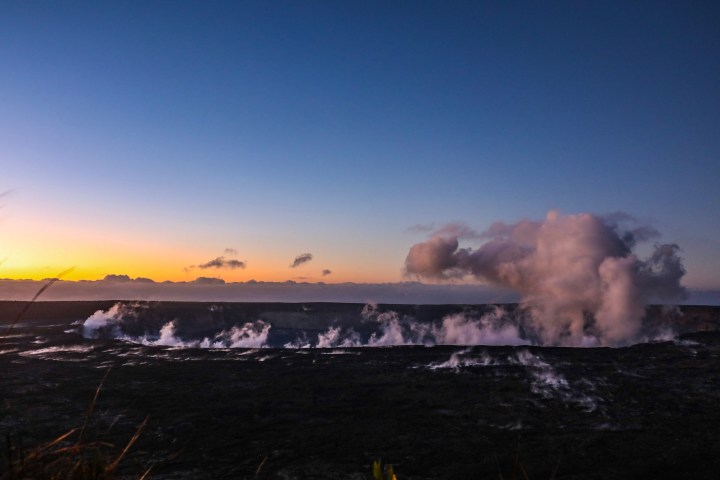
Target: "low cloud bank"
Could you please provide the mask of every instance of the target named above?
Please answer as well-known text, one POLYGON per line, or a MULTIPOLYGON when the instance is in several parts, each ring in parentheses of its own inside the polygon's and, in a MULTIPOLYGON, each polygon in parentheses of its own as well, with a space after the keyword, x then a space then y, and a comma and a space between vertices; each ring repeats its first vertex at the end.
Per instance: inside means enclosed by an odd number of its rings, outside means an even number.
MULTIPOLYGON (((160 282, 150 283, 138 278, 122 282, 108 281, 58 281, 42 295, 41 300, 148 300, 228 302, 320 302, 422 304, 472 304, 517 302, 519 298, 516 293, 506 289, 476 285, 433 285, 411 282, 371 284, 341 283, 337 284, 296 282, 292 281, 282 282, 225 282, 221 279, 201 277, 191 282, 160 282)), ((0 300, 29 300, 46 282, 27 280, 0 280, 0 300)))
MULTIPOLYGON (((474 284, 425 284, 417 282, 370 284, 341 283, 337 284, 293 282, 224 282, 220 279, 207 283, 203 281, 183 282, 152 282, 140 277, 127 282, 87 281, 57 281, 41 295, 39 301, 124 300, 147 300, 229 302, 324 302, 410 304, 466 304, 515 303, 520 301, 520 296, 510 289, 474 284)), ((0 279, 0 300, 29 301, 47 281, 0 279)), ((687 299, 678 303, 686 305, 720 305, 720 290, 697 290, 689 289, 687 299)), ((672 305, 679 302, 665 302, 672 305)))

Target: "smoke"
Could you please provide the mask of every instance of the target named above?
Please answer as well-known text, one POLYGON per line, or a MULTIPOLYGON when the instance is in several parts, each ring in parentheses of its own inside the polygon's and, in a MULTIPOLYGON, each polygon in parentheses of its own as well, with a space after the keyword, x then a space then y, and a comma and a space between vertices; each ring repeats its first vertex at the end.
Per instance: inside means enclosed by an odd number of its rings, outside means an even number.
POLYGON ((297 256, 296 256, 294 260, 290 266, 291 268, 295 268, 299 266, 312 260, 314 256, 310 253, 305 253, 297 256))
POLYGON ((407 274, 435 280, 445 280, 469 275, 494 285, 512 288, 522 295, 522 304, 530 313, 531 326, 542 344, 580 346, 628 344, 637 338, 647 302, 652 299, 682 299, 686 292, 679 282, 685 273, 677 244, 657 244, 650 258, 641 261, 632 251, 636 244, 659 236, 654 229, 641 225, 632 217, 622 212, 603 217, 587 213, 563 216, 551 211, 543 221, 523 221, 513 224, 496 222, 479 236, 486 241, 478 249, 460 248, 457 228, 442 230, 428 240, 411 247, 405 261, 407 274))

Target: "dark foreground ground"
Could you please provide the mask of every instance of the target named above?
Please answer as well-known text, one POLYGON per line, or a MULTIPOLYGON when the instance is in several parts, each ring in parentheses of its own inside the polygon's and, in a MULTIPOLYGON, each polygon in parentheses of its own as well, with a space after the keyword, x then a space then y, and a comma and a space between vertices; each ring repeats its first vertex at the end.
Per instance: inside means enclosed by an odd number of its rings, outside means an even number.
MULTIPOLYGON (((399 479, 518 478, 543 479, 601 478, 605 479, 720 478, 720 334, 713 332, 688 333, 678 340, 616 349, 603 348, 587 349, 525 347, 409 347, 295 350, 283 349, 235 350, 174 349, 136 345, 113 340, 84 340, 70 324, 107 304, 78 304, 57 312, 52 319, 35 311, 0 339, 0 443, 8 439, 28 445, 52 439, 83 422, 90 399, 110 367, 91 420, 91 435, 118 444, 125 443, 147 415, 149 423, 123 465, 122 473, 135 478, 153 464, 152 478, 202 478, 335 479, 368 478, 374 458, 394 465, 399 479)), ((13 318, 12 307, 4 304, 5 320, 13 318)))

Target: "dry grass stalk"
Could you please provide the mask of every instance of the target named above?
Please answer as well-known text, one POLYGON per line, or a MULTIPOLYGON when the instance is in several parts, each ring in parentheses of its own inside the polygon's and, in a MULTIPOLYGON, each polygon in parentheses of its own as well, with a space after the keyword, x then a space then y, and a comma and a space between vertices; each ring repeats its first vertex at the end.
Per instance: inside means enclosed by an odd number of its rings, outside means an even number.
MULTIPOLYGON (((113 444, 101 441, 83 442, 84 436, 95 408, 99 395, 111 369, 109 367, 97 388, 89 405, 83 425, 74 444, 63 446, 79 430, 75 428, 47 443, 33 448, 26 452, 21 443, 14 445, 10 434, 6 438, 5 466, 0 467, 0 480, 42 479, 53 480, 108 480, 113 478, 121 462, 138 439, 146 426, 149 417, 145 418, 129 441, 116 457, 112 461, 110 454, 117 448, 113 444)), ((27 313, 30 308, 43 293, 58 280, 73 270, 72 268, 60 273, 56 278, 48 280, 25 305, 12 322, 8 325, 0 336, 7 336, 13 328, 27 313)), ((139 479, 144 480, 148 477, 153 467, 149 467, 139 479)))

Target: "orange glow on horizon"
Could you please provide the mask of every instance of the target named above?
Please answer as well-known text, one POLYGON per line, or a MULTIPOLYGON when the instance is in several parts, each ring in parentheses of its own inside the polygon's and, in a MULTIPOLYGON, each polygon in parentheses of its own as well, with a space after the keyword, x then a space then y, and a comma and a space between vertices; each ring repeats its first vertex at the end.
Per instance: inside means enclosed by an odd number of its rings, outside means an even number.
POLYGON ((163 236, 151 236, 142 231, 134 231, 123 226, 111 230, 91 229, 69 221, 58 222, 44 216, 15 218, 4 225, 4 234, 0 242, 0 278, 40 280, 57 277, 62 271, 73 269, 61 278, 70 281, 86 280, 91 281, 101 280, 107 275, 127 275, 132 279, 143 277, 157 282, 170 281, 174 282, 191 281, 199 277, 216 277, 228 282, 245 282, 251 280, 270 282, 284 282, 290 280, 298 282, 352 283, 381 283, 402 281, 402 260, 369 255, 359 258, 342 250, 326 246, 313 260, 294 268, 289 267, 293 258, 306 249, 291 250, 282 242, 261 237, 236 242, 234 246, 238 253, 224 253, 224 246, 189 243, 182 236, 165 232, 163 236), (201 268, 197 266, 221 256, 245 262, 247 268, 201 268), (333 273, 324 276, 326 268, 333 273))
POLYGON ((199 268, 197 265, 215 258, 204 253, 176 251, 150 246, 119 251, 115 248, 95 244, 62 246, 55 244, 52 249, 45 249, 41 246, 29 244, 22 248, 13 248, 0 266, 0 278, 41 280, 56 277, 62 272, 72 268, 61 279, 72 281, 87 280, 92 281, 101 280, 107 275, 127 275, 133 279, 140 277, 148 278, 156 282, 170 281, 174 282, 191 281, 199 277, 211 277, 220 278, 227 282, 245 282, 250 280, 270 282, 284 282, 290 280, 298 282, 353 283, 380 283, 403 281, 400 268, 387 268, 388 262, 384 262, 385 271, 366 262, 358 266, 350 263, 328 261, 324 262, 314 261, 296 268, 290 268, 286 256, 261 255, 249 256, 250 260, 244 260, 247 268, 199 268), (324 269, 331 270, 331 274, 322 276, 324 269))
POLYGON ((100 267, 76 267, 70 266, 66 269, 49 267, 10 268, 0 267, 0 279, 23 280, 41 280, 59 277, 67 281, 97 281, 102 280, 108 275, 127 275, 130 279, 147 278, 159 283, 164 281, 177 282, 189 282, 201 277, 210 277, 223 279, 226 283, 254 281, 265 282, 284 282, 289 281, 315 283, 321 282, 329 284, 344 283, 385 283, 402 281, 403 279, 378 278, 371 275, 342 275, 334 273, 324 276, 320 273, 306 275, 281 272, 270 270, 264 272, 256 268, 252 272, 244 271, 240 273, 230 272, 226 270, 199 270, 195 269, 187 273, 182 271, 171 271, 157 268, 151 271, 140 269, 136 267, 130 268, 125 264, 126 269, 119 266, 115 268, 106 266, 100 267))

